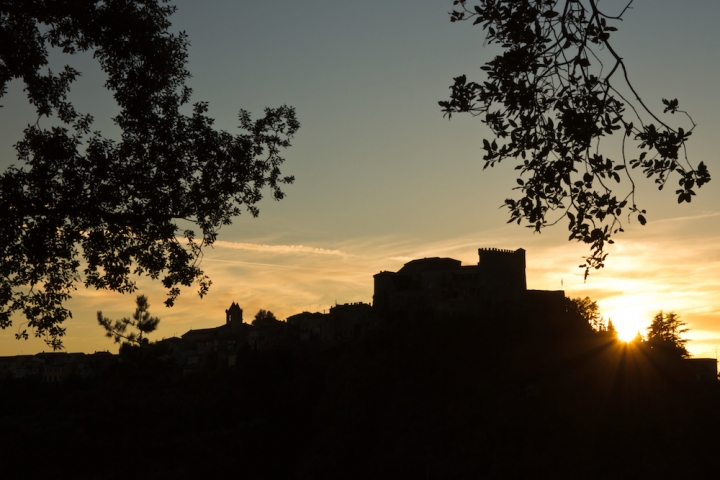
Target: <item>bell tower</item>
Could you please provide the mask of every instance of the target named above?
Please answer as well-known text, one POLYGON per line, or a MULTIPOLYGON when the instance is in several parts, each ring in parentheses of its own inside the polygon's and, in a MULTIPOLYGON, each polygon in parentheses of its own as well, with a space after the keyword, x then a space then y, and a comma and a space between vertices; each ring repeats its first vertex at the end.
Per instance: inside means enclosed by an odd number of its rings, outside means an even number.
POLYGON ((231 331, 234 331, 240 328, 243 323, 243 311, 237 303, 233 302, 230 307, 230 308, 226 310, 226 325, 230 325, 231 331))

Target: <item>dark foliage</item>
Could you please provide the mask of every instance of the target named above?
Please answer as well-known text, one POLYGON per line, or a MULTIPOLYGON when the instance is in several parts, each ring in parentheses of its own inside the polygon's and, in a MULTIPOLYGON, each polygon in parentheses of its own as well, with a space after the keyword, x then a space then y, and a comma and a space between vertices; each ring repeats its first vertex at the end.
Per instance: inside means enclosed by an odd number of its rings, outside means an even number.
POLYGON ((103 316, 101 311, 97 311, 97 317, 98 323, 105 329, 107 338, 113 338, 116 343, 121 343, 133 346, 140 346, 148 343, 148 339, 142 337, 156 330, 160 321, 159 317, 152 317, 149 312, 149 305, 147 297, 143 295, 138 295, 136 299, 136 309, 132 319, 125 317, 114 322, 108 318, 103 316), (128 327, 135 328, 138 332, 127 332, 128 327))
POLYGON ((686 328, 682 328, 687 324, 680 320, 680 316, 673 312, 664 313, 661 311, 655 315, 651 324, 647 329, 647 341, 652 347, 661 349, 684 358, 688 358, 691 356, 686 347, 687 340, 680 337, 690 329, 686 328))
POLYGON ((662 190, 673 175, 679 184, 675 192, 679 203, 690 202, 696 191, 711 179, 703 161, 695 169, 687 159, 686 144, 695 126, 692 118, 679 108, 678 101, 663 99, 664 113, 684 113, 691 128, 672 127, 646 106, 629 80, 628 69, 609 39, 633 1, 613 13, 599 7, 599 0, 454 0, 451 22, 471 20, 486 32, 485 42, 499 44, 504 52, 481 67, 487 76, 487 81, 471 82, 464 74, 454 79, 449 100, 439 102, 446 116, 465 112, 481 118, 494 134, 495 139, 483 141, 485 168, 494 166, 504 160, 512 160, 520 174, 517 180, 520 197, 505 200, 512 222, 523 223, 537 232, 566 218, 571 239, 589 244, 591 253, 583 266, 586 278, 590 270, 604 267, 606 243, 613 243, 612 236, 623 231, 623 217, 634 218, 644 226, 646 211, 637 205, 632 170, 638 169, 662 190), (601 153, 601 140, 616 133, 622 134, 622 148, 616 156, 601 153), (640 151, 634 155, 625 146, 635 143, 640 151), (626 185, 623 190, 619 185, 624 177, 626 185))
MULTIPOLYGON (((215 242, 220 227, 231 223, 244 206, 255 217, 258 213, 257 204, 267 186, 276 200, 284 198, 280 187, 294 179, 280 174, 281 153, 299 127, 293 108, 266 109, 264 118, 253 121, 247 111, 239 111, 241 135, 215 130, 205 102, 194 103, 190 116, 180 111, 190 103, 191 91, 185 84, 190 75, 186 66, 188 39, 184 33, 169 34, 170 16, 175 9, 163 0, 81 0, 71 1, 7 0, 0 2, 0 97, 6 93, 8 82, 20 78, 39 119, 25 129, 23 138, 15 145, 19 164, 8 168, 0 177, 0 327, 7 328, 15 311, 27 318, 27 327, 54 348, 61 348, 62 324, 72 314, 64 305, 81 281, 87 287, 130 293, 137 288, 131 275, 145 275, 160 280, 168 290, 167 306, 171 306, 183 287, 197 283, 201 297, 211 284, 199 266, 203 248, 215 242), (81 73, 67 65, 57 74, 48 69, 48 48, 60 49, 66 55, 90 50, 107 76, 106 86, 121 110, 113 120, 122 133, 119 139, 111 139, 92 129, 93 118, 76 110, 68 98, 71 84, 81 73), (182 224, 198 227, 200 236, 182 224)), ((16 336, 28 338, 27 329, 16 336)))
POLYGON ((257 313, 252 321, 252 326, 268 326, 273 324, 279 321, 271 311, 267 311, 261 308, 257 313))
POLYGON ((589 297, 581 298, 572 298, 565 297, 566 309, 567 314, 572 318, 585 322, 597 333, 601 333, 613 339, 617 339, 617 333, 611 320, 605 320, 599 312, 599 307, 596 301, 592 301, 589 297))

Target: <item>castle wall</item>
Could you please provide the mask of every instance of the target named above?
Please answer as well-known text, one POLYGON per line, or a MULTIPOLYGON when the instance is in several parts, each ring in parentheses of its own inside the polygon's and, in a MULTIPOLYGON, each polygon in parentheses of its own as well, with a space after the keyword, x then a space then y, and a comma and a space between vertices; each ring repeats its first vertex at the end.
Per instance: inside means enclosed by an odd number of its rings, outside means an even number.
POLYGON ((525 249, 507 250, 491 248, 480 248, 478 265, 462 266, 460 261, 448 258, 429 258, 414 260, 406 264, 397 272, 382 272, 374 276, 374 307, 380 312, 415 312, 423 310, 464 311, 476 311, 491 307, 500 302, 522 301, 526 288, 525 265, 525 249))

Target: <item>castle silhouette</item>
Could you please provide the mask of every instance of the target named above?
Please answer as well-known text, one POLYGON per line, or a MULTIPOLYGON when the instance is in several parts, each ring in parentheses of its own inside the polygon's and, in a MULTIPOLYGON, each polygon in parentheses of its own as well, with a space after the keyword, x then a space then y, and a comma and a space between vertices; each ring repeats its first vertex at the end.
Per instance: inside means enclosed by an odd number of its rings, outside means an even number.
POLYGON ((437 257, 414 260, 407 263, 397 272, 384 271, 374 275, 374 288, 373 305, 381 312, 405 312, 409 313, 425 310, 436 312, 479 312, 508 301, 523 302, 532 298, 535 302, 540 297, 545 297, 548 302, 562 301, 565 292, 529 291, 535 293, 527 294, 525 267, 525 249, 511 250, 492 248, 480 248, 478 265, 463 266, 459 260, 437 257))
POLYGON ((244 322, 242 308, 234 301, 225 312, 225 324, 217 327, 189 331, 179 339, 161 340, 172 346, 186 372, 205 369, 211 363, 233 366, 239 350, 306 349, 325 349, 366 335, 370 332, 398 319, 412 320, 419 317, 467 314, 480 315, 491 311, 507 314, 519 314, 531 312, 534 317, 550 321, 560 321, 565 318, 564 291, 528 290, 526 284, 526 261, 524 249, 512 250, 493 248, 480 248, 478 265, 464 265, 457 259, 436 257, 413 260, 407 263, 397 272, 383 271, 374 276, 373 304, 355 303, 335 305, 327 313, 303 312, 290 316, 284 321, 270 321, 254 325, 244 322))

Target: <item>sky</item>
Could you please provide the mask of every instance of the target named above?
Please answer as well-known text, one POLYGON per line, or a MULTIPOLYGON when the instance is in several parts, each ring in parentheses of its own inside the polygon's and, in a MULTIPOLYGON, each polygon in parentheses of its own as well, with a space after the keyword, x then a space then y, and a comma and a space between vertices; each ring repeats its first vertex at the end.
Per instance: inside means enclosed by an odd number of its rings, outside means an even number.
MULTIPOLYGON (((658 311, 676 311, 688 325, 689 351, 697 357, 715 357, 720 343, 720 166, 714 142, 720 129, 719 63, 716 51, 720 51, 720 4, 715 0, 636 0, 613 36, 613 45, 628 65, 631 78, 644 101, 662 113, 661 98, 677 98, 698 125, 689 144, 689 158, 696 164, 703 160, 715 177, 689 204, 678 205, 671 189, 659 193, 652 184, 638 178, 638 203, 648 211, 646 226, 631 221, 610 249, 606 266, 583 281, 584 244, 570 243, 563 224, 536 235, 529 229, 507 224, 503 201, 512 194, 516 176, 510 163, 483 171, 482 140, 491 136, 478 119, 460 115, 444 119, 437 102, 446 99, 453 77, 466 73, 471 80, 483 80, 479 67, 498 51, 483 45, 484 35, 477 25, 449 22, 452 0, 261 0, 192 2, 177 1, 172 30, 186 32, 190 38, 189 63, 193 101, 208 101, 217 128, 236 133, 240 108, 260 115, 265 107, 294 105, 302 126, 285 155, 284 172, 297 178, 280 203, 268 198, 260 202, 258 219, 245 214, 220 232, 219 241, 205 253, 202 266, 213 282, 209 295, 200 300, 193 288, 185 289, 173 308, 165 308, 162 286, 145 278, 139 280, 139 293, 148 295, 152 314, 162 318, 155 339, 222 324, 231 301, 239 302, 249 321, 260 308, 273 311, 280 319, 302 311, 326 311, 334 303, 371 302, 374 274, 382 270, 395 271, 411 259, 436 256, 457 258, 465 264, 476 263, 479 246, 527 250, 527 285, 531 289, 564 290, 569 297, 591 297, 623 333, 643 331, 658 311)), ((69 303, 74 318, 67 321, 66 351, 118 351, 96 323, 96 310, 113 319, 133 314, 134 296, 79 288, 69 303)), ((97 127, 109 136, 117 133, 111 119, 118 109, 103 86, 104 76, 88 53, 70 58, 52 57, 57 66, 69 63, 83 73, 70 96, 79 110, 95 115, 97 127)), ((12 147, 27 124, 36 121, 17 80, 0 103, 0 167, 16 163, 12 147)), ((16 317, 14 326, 0 332, 0 356, 49 350, 42 340, 16 341, 14 335, 23 320, 16 317)), ((601 2, 611 11, 622 3, 614 0, 601 2)), ((681 117, 666 118, 683 127, 681 117)))

